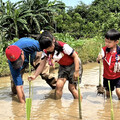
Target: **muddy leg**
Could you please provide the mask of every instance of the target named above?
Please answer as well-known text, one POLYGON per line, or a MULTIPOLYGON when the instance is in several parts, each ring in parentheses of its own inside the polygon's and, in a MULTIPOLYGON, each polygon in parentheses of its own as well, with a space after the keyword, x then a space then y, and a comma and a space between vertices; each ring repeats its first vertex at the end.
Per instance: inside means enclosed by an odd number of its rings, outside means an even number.
POLYGON ((17 94, 16 86, 15 86, 12 76, 10 76, 11 84, 11 90, 13 94, 17 94))
MULTIPOLYGON (((15 85, 13 80, 12 75, 10 75, 11 85, 11 90, 13 94, 17 94, 16 86, 15 85)), ((24 68, 21 72, 21 75, 22 77, 25 70, 24 68)))
POLYGON ((76 85, 74 84, 70 84, 69 82, 69 87, 68 85, 69 90, 72 94, 74 98, 74 99, 78 99, 78 90, 76 89, 76 85))
POLYGON ((118 97, 119 101, 120 99, 120 88, 116 88, 116 93, 118 97))
POLYGON ((55 99, 58 100, 56 99, 61 99, 63 92, 63 88, 66 81, 66 79, 64 78, 59 78, 57 81, 55 92, 55 99))
MULTIPOLYGON (((110 98, 110 92, 106 90, 106 97, 109 98, 110 98)), ((111 94, 112 96, 112 92, 111 90, 111 94)))

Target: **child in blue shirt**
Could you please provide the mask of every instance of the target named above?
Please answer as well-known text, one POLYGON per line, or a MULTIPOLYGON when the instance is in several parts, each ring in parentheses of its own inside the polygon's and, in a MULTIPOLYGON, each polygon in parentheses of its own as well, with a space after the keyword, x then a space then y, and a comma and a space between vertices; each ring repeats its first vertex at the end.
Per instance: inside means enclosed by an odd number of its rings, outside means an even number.
MULTIPOLYGON (((41 51, 40 46, 38 41, 30 38, 22 38, 20 39, 11 45, 7 47, 5 53, 6 51, 6 56, 7 56, 10 69, 13 81, 14 84, 12 84, 12 92, 14 93, 16 92, 20 102, 23 103, 25 103, 25 97, 23 89, 23 85, 22 74, 23 74, 25 69, 28 65, 29 61, 29 54, 30 56, 30 63, 33 65, 34 60, 36 59, 37 53, 41 51), (13 85, 15 84, 15 86, 13 85), (14 91, 15 90, 17 91, 14 91)), ((40 63, 38 66, 45 66, 45 64, 42 64, 42 59, 40 63)), ((37 68, 38 67, 34 66, 36 69, 37 71, 37 68)), ((56 87, 54 86, 50 85, 53 87, 56 87)))

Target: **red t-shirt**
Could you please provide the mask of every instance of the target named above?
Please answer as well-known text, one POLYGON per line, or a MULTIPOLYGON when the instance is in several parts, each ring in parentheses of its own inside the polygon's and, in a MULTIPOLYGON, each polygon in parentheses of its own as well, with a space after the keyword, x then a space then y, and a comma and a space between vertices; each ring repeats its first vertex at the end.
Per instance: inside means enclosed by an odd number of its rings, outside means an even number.
POLYGON ((103 62, 104 70, 103 77, 107 79, 115 79, 120 77, 120 72, 116 72, 115 74, 114 69, 114 68, 116 60, 116 54, 118 57, 118 62, 120 62, 119 57, 120 59, 120 54, 117 55, 117 51, 116 51, 112 53, 110 51, 106 51, 107 47, 106 46, 102 48, 104 52, 104 57, 103 62))
MULTIPOLYGON (((57 52, 56 50, 53 54, 53 58, 55 61, 56 62, 57 62, 61 65, 67 66, 73 64, 74 62, 74 60, 72 56, 70 55, 72 55, 74 51, 73 48, 72 48, 67 44, 63 42, 59 41, 57 41, 60 46, 62 46, 63 50, 62 53, 61 51, 57 57, 56 52, 57 52), (56 61, 56 59, 57 59, 57 60, 56 61)), ((43 57, 45 56, 43 52, 42 58, 43 57)), ((44 50, 45 54, 46 53, 48 52, 44 50)))

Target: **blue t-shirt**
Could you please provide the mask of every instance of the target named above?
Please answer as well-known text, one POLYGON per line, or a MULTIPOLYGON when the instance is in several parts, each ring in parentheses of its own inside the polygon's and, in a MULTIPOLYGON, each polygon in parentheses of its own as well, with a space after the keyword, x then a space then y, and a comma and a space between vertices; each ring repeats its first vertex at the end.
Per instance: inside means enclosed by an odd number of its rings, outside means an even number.
POLYGON ((38 41, 33 39, 24 37, 24 38, 19 39, 19 40, 12 44, 13 45, 15 45, 19 47, 20 49, 24 51, 24 55, 25 59, 22 67, 18 69, 14 69, 12 66, 10 61, 8 60, 9 65, 12 76, 14 81, 15 85, 23 85, 23 83, 20 71, 28 65, 29 62, 29 53, 31 57, 30 58, 31 58, 30 62, 33 63, 33 61, 35 58, 37 50, 38 52, 42 51, 40 50, 40 46, 38 41))

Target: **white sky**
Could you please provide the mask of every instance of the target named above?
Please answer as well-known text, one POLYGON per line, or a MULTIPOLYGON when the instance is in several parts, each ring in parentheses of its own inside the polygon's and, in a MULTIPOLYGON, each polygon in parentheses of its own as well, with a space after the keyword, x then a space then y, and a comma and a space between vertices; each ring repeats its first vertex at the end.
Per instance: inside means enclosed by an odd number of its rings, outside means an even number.
MULTIPOLYGON (((70 6, 74 7, 78 5, 80 2, 81 1, 86 4, 88 5, 92 3, 94 0, 60 0, 66 4, 66 6, 70 6)), ((10 0, 10 1, 15 3, 16 2, 17 2, 21 0, 10 0)), ((3 0, 3 2, 6 2, 8 0, 3 0)), ((52 1, 54 0, 50 0, 52 1)))

